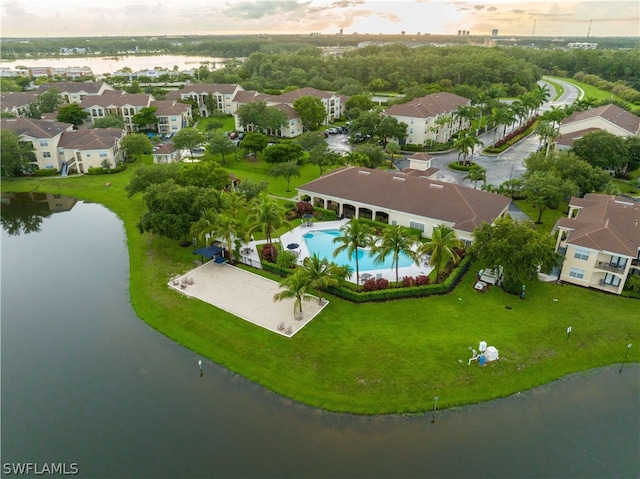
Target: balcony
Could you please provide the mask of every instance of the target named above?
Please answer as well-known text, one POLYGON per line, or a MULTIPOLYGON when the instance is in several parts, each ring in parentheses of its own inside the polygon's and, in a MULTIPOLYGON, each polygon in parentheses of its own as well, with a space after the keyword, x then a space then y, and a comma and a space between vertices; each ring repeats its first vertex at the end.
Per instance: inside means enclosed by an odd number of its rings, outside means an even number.
POLYGON ((595 268, 615 273, 622 274, 623 274, 626 267, 626 265, 621 267, 612 265, 610 263, 602 261, 597 261, 595 265, 595 268))
POLYGON ((566 256, 567 247, 566 246, 564 247, 559 247, 557 252, 563 256, 566 256))

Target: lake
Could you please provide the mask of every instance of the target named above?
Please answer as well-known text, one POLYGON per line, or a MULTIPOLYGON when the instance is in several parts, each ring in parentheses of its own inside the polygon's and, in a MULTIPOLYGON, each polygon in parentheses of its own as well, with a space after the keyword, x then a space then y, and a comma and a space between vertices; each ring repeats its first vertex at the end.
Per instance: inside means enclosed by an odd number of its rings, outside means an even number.
POLYGON ((639 476, 640 426, 640 368, 638 364, 614 365, 580 374, 500 400, 446 411, 416 415, 357 416, 331 413, 302 405, 273 393, 205 359, 201 378, 197 362, 202 357, 162 336, 138 318, 130 305, 128 287, 128 257, 123 223, 103 206, 45 194, 24 195, 2 194, 1 308, 2 410, 1 437, 3 472, 19 463, 76 465, 79 477, 274 478, 426 478, 631 478, 639 476))
POLYGON ((89 67, 95 75, 104 74, 111 74, 125 67, 131 68, 134 72, 147 69, 161 68, 172 69, 177 65, 179 71, 197 69, 202 63, 209 63, 218 68, 222 66, 229 59, 216 57, 175 55, 151 55, 147 56, 129 55, 131 56, 105 57, 62 57, 54 58, 22 59, 2 62, 0 66, 13 69, 17 66, 66 68, 67 67, 89 67))

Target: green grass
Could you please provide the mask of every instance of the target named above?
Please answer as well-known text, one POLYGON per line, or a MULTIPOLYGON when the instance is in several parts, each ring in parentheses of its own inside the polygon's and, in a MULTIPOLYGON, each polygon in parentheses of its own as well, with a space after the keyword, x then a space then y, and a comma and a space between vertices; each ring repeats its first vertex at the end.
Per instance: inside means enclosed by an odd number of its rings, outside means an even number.
MULTIPOLYGON (((204 356, 280 394, 313 406, 330 410, 364 414, 416 412, 430 410, 433 396, 440 396, 439 406, 450 407, 497 398, 534 387, 571 373, 624 360, 627 343, 639 344, 638 301, 604 294, 576 287, 534 282, 527 284, 527 296, 524 301, 493 286, 486 294, 473 290, 474 275, 481 266, 476 264, 451 295, 420 299, 355 305, 333 297, 322 313, 294 337, 289 339, 264 330, 198 300, 187 298, 165 286, 168 278, 191 268, 193 259, 190 248, 181 248, 173 241, 138 232, 135 226, 143 209, 140 198, 127 199, 123 191, 131 175, 131 169, 118 175, 51 179, 28 178, 2 183, 3 191, 35 191, 56 193, 102 203, 124 220, 130 261, 130 289, 132 305, 140 318, 165 335, 204 356), (482 367, 466 365, 472 350, 482 339, 499 348, 501 361, 482 367), (570 339, 566 341, 567 326, 574 328, 570 339), (103 186, 108 179, 112 186, 103 186)), ((640 348, 633 347, 627 361, 640 361, 640 348)))
MULTIPOLYGON (((553 209, 547 208, 543 213, 541 221, 541 224, 536 224, 537 231, 544 233, 550 233, 558 219, 562 217, 566 217, 568 210, 568 202, 563 201, 557 209, 553 209)), ((539 212, 537 208, 533 207, 530 203, 525 200, 515 200, 514 203, 535 222, 537 220, 539 212)))
POLYGON ((551 77, 545 76, 543 79, 554 87, 554 88, 556 92, 555 98, 550 99, 555 101, 563 95, 565 91, 565 89, 562 84, 551 77))
POLYGON ((628 102, 606 90, 603 90, 592 85, 586 83, 580 82, 570 78, 556 77, 545 77, 545 79, 551 79, 552 81, 561 82, 561 81, 569 83, 583 90, 584 92, 584 97, 591 97, 599 101, 604 100, 616 99, 616 100, 628 105, 630 107, 634 106, 628 102))

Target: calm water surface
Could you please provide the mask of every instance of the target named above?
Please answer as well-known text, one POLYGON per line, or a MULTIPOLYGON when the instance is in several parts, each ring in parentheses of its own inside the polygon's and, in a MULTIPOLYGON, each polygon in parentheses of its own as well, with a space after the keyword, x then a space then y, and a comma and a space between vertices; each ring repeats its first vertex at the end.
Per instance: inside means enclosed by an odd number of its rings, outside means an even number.
POLYGON ((153 477, 214 477, 331 478, 335 477, 388 478, 634 478, 640 475, 640 366, 627 364, 620 375, 618 365, 575 376, 503 400, 439 413, 434 424, 430 414, 408 417, 397 416, 365 417, 333 414, 291 402, 205 360, 203 377, 199 377, 196 354, 168 340, 137 318, 128 301, 128 261, 123 227, 117 216, 100 206, 41 194, 34 203, 15 196, 4 199, 1 260, 2 308, 2 463, 31 462, 77 462, 80 477, 130 478, 153 477))

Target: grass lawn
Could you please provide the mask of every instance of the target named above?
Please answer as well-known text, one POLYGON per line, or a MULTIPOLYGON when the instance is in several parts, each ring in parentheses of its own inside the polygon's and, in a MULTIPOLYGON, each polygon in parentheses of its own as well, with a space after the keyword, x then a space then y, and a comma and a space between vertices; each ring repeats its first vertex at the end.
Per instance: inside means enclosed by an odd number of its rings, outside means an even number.
POLYGON ((139 197, 128 199, 123 191, 131 175, 131 169, 120 174, 69 178, 26 178, 2 183, 3 191, 36 191, 62 194, 103 204, 124 219, 130 260, 130 290, 132 304, 139 317, 157 330, 194 351, 278 393, 313 406, 338 411, 365 414, 418 412, 433 409, 432 397, 439 396, 441 407, 451 407, 509 395, 550 381, 574 372, 623 361, 629 343, 633 343, 627 361, 640 360, 639 302, 571 286, 530 282, 525 301, 494 287, 484 294, 473 290, 474 275, 481 266, 476 264, 452 294, 430 298, 355 305, 331 296, 329 306, 300 333, 290 339, 269 332, 197 300, 184 297, 165 286, 170 277, 193 267, 191 249, 178 247, 177 242, 138 232, 135 226, 144 207, 139 197), (501 361, 482 367, 466 363, 481 339, 499 348, 501 361), (570 340, 565 339, 567 326, 574 328, 570 340))
POLYGON ((555 101, 563 95, 565 91, 565 89, 559 81, 556 81, 556 79, 552 79, 552 77, 545 76, 543 79, 554 87, 556 94, 554 98, 551 98, 551 100, 555 101))
POLYGON ((586 83, 580 82, 570 78, 556 77, 545 77, 545 79, 549 79, 553 81, 560 82, 566 82, 571 84, 583 90, 584 92, 584 97, 591 97, 599 101, 602 100, 608 100, 613 98, 630 106, 633 106, 624 100, 608 91, 600 89, 592 85, 586 83))
MULTIPOLYGON (((542 215, 541 224, 536 224, 536 230, 542 233, 550 233, 557 220, 564 216, 566 217, 568 210, 568 201, 563 201, 557 209, 546 208, 542 215)), ((513 202, 535 222, 537 220, 539 213, 538 209, 534 207, 530 203, 525 200, 517 200, 513 202)))

